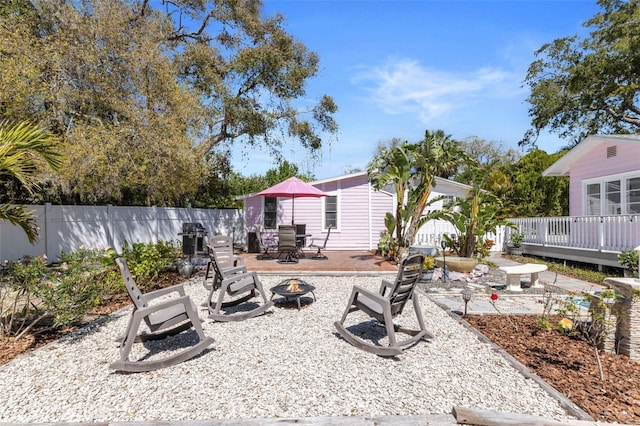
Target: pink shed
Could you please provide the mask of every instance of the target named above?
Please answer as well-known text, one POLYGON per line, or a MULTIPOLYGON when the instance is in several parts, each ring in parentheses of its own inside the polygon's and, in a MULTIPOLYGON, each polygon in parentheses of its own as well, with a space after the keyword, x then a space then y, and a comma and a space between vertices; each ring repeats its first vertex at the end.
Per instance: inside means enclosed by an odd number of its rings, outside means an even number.
MULTIPOLYGON (((394 212, 394 198, 392 193, 385 191, 375 191, 369 183, 366 171, 312 182, 309 183, 329 195, 321 198, 295 198, 295 223, 306 225, 306 233, 316 238, 322 238, 326 235, 328 222, 333 222, 336 226, 332 230, 327 245, 327 250, 372 250, 377 249, 380 233, 385 230, 384 219, 386 212, 394 212)), ((275 216, 275 221, 265 221, 265 198, 254 194, 249 194, 237 198, 243 201, 246 227, 248 232, 254 232, 256 223, 266 229, 265 224, 272 225, 271 230, 276 233, 278 225, 291 223, 291 198, 277 198, 275 212, 267 213, 275 216)))

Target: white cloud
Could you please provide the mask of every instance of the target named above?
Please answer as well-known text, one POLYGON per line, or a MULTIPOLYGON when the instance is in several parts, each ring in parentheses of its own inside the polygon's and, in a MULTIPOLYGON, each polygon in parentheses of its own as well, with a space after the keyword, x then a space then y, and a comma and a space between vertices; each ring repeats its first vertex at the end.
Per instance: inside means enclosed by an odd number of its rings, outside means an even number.
POLYGON ((385 64, 357 74, 352 80, 354 84, 363 86, 369 93, 370 100, 387 114, 415 114, 423 123, 428 124, 434 119, 478 103, 489 98, 518 96, 520 82, 514 73, 494 68, 483 68, 467 73, 450 73, 426 67, 411 59, 389 60, 385 64))

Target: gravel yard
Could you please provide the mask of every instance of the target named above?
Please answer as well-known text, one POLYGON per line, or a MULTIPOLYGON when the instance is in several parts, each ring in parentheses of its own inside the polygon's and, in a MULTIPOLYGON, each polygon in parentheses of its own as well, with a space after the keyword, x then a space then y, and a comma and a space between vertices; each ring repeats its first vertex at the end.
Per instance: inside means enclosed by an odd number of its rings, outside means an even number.
MULTIPOLYGON (((317 302, 305 303, 302 310, 286 309, 277 304, 266 315, 241 322, 217 323, 206 320, 203 325, 206 333, 216 340, 202 356, 175 366, 149 373, 123 374, 112 372, 107 366, 118 358, 118 346, 113 340, 124 332, 130 312, 129 308, 62 340, 21 357, 0 368, 0 392, 4 400, 0 408, 0 422, 88 422, 162 420, 197 420, 235 418, 270 418, 283 417, 415 415, 450 413, 454 405, 560 418, 567 417, 558 401, 550 396, 533 381, 524 377, 496 353, 420 293, 420 301, 429 331, 436 337, 432 341, 418 343, 396 359, 381 358, 353 347, 337 336, 333 323, 341 317, 354 283, 376 291, 380 283, 380 277, 350 276, 317 276, 304 279, 316 287, 317 302)), ((194 338, 195 333, 189 332, 163 341, 136 345, 136 356, 163 357, 170 350, 194 338)), ((185 285, 197 306, 206 299, 207 293, 198 278, 185 285)), ((405 326, 417 327, 412 307, 410 303, 397 321, 405 326)), ((282 276, 260 276, 266 291, 281 281, 282 276)))

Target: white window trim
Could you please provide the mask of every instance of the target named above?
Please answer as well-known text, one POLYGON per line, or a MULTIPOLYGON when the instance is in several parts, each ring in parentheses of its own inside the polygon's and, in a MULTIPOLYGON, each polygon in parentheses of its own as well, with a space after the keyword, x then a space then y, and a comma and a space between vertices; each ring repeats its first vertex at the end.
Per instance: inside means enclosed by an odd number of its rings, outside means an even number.
POLYGON ((630 214, 628 211, 628 205, 629 203, 627 187, 627 180, 640 177, 640 172, 627 172, 623 173, 582 180, 583 213, 586 215, 588 210, 587 185, 592 184, 600 184, 600 215, 606 215, 601 212, 606 212, 606 183, 609 182, 618 180, 620 181, 621 195, 621 215, 630 214))
MULTIPOLYGON (((340 187, 336 191, 326 192, 327 196, 336 196, 336 223, 337 225, 334 229, 333 227, 331 232, 340 232, 341 228, 341 212, 340 187)), ((326 197, 322 197, 322 206, 321 210, 322 218, 322 232, 327 232, 326 219, 326 197)))

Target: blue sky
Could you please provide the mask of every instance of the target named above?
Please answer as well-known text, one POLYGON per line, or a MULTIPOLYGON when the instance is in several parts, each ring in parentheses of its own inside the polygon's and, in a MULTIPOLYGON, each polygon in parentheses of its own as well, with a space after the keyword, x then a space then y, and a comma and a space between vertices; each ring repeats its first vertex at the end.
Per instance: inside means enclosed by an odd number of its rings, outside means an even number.
MULTIPOLYGON (((299 101, 299 106, 312 105, 324 94, 332 96, 340 109, 335 117, 340 127, 338 136, 323 138, 324 146, 318 160, 313 160, 297 143, 287 142, 283 148, 284 157, 320 179, 338 176, 353 168, 365 169, 378 143, 397 137, 413 142, 420 140, 426 130, 442 129, 457 140, 472 136, 503 143, 505 147, 515 148, 529 126, 527 88, 523 83, 528 66, 534 59, 534 52, 544 44, 561 37, 587 33, 581 24, 601 11, 595 1, 577 0, 538 1, 534 0, 489 1, 423 0, 264 0, 264 14, 269 17, 278 12, 284 16, 286 30, 320 56, 320 73, 309 84, 306 98, 299 101)), ((253 149, 249 152, 237 144, 232 157, 234 169, 244 175, 261 174, 277 165, 267 153, 253 149)), ((546 133, 539 138, 538 147, 553 153, 567 143, 546 133)))

